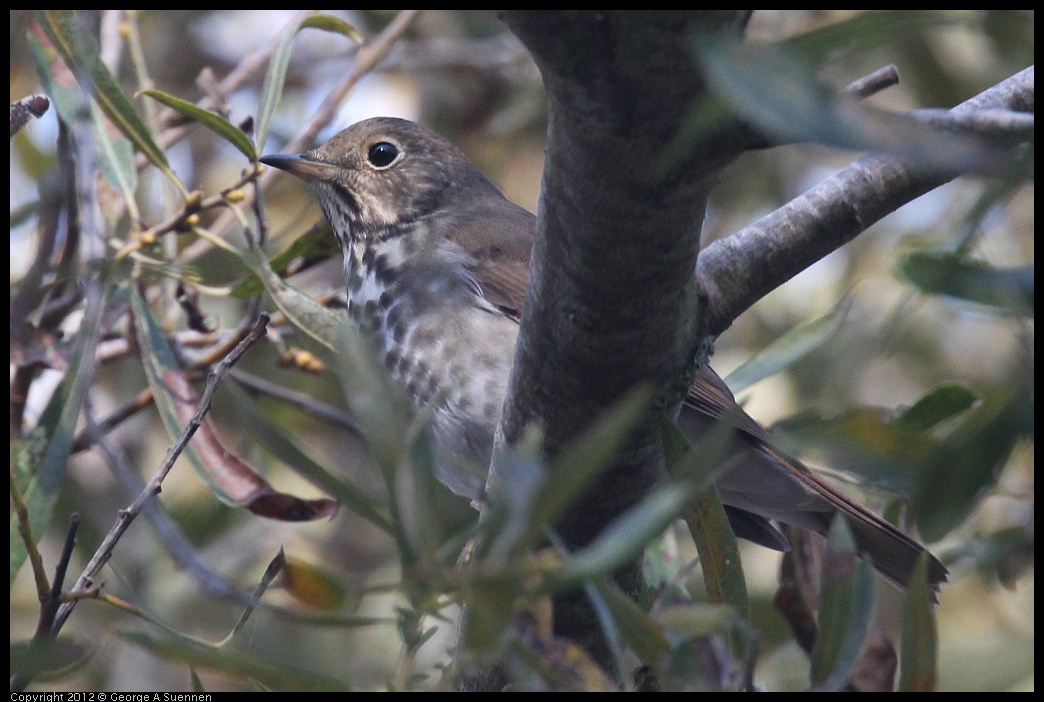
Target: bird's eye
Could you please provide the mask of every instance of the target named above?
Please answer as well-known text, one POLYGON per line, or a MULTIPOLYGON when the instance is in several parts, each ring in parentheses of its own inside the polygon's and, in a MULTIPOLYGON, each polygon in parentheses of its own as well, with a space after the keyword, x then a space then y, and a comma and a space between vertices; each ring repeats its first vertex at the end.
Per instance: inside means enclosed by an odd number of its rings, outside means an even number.
POLYGON ((368 160, 370 164, 377 168, 383 168, 389 166, 397 157, 399 153, 398 148, 387 142, 380 142, 371 146, 368 152, 368 160))

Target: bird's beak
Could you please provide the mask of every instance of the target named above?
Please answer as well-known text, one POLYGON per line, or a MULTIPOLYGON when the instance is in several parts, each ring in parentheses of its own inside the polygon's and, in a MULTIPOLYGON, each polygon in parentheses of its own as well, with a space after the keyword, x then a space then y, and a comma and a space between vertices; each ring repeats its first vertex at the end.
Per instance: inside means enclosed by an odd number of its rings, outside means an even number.
POLYGON ((316 181, 333 179, 337 171, 336 167, 328 164, 313 160, 304 155, 292 154, 271 154, 263 156, 259 159, 262 163, 285 171, 307 181, 316 181))

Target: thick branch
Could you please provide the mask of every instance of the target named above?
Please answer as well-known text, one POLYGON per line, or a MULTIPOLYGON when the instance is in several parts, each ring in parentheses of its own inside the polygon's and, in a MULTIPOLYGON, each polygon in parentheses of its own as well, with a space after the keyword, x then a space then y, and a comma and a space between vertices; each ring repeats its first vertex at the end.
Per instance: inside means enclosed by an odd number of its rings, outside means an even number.
MULTIPOLYGON (((734 234, 707 246, 699 255, 698 277, 708 297, 709 310, 708 331, 716 335, 723 331, 744 311, 771 291, 817 261, 856 237, 873 224, 910 201, 950 180, 952 176, 924 173, 896 158, 868 154, 766 217, 734 234)), ((1019 112, 1033 112, 1033 71, 1030 67, 954 108, 952 114, 965 115, 984 110, 1004 109, 1019 112)))
MULTIPOLYGON (((531 423, 546 429, 545 452, 551 456, 639 381, 652 382, 664 392, 664 402, 677 401, 684 390, 682 379, 693 358, 697 307, 693 275, 706 199, 721 167, 741 152, 742 144, 704 138, 667 170, 655 157, 675 138, 693 108, 706 98, 705 87, 690 54, 694 33, 739 33, 749 14, 742 12, 624 12, 568 11, 535 13, 508 11, 503 18, 534 56, 548 91, 550 119, 537 234, 514 369, 501 429, 507 443, 516 442, 531 423)), ((642 497, 655 480, 659 455, 658 430, 650 415, 613 467, 602 474, 580 509, 573 510, 556 527, 571 548, 588 542, 611 520, 642 497)), ((598 626, 577 613, 584 603, 561 601, 556 602, 556 631, 597 649, 590 634, 598 626)))

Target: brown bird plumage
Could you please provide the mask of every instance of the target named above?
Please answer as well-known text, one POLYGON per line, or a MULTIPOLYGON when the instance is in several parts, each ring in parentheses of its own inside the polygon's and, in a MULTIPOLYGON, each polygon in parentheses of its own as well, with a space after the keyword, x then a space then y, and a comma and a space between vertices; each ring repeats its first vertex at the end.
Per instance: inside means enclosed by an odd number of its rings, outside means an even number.
MULTIPOLYGON (((405 120, 379 117, 353 125, 314 150, 301 155, 268 155, 260 160, 304 179, 314 187, 344 253, 351 316, 376 336, 386 364, 419 407, 438 402, 433 427, 438 445, 475 465, 488 465, 507 384, 527 280, 530 252, 535 233, 535 216, 507 200, 459 149, 432 131, 405 120)), ((743 457, 715 483, 738 536, 781 551, 789 546, 769 519, 824 534, 836 512, 847 514, 857 546, 883 575, 901 586, 907 583, 922 546, 773 447, 765 430, 736 405, 730 390, 711 368, 703 367, 697 373, 677 423, 693 442, 727 414, 738 426, 727 453, 743 457)), ((440 478, 457 493, 474 498, 481 493, 483 481, 453 466, 440 466, 440 478)), ((934 588, 946 579, 947 570, 933 556, 928 575, 934 588)))

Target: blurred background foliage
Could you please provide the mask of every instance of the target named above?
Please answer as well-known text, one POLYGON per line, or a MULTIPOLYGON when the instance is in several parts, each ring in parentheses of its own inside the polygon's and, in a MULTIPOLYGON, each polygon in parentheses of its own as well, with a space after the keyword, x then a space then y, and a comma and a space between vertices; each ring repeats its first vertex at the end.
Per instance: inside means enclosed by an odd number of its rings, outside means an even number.
MULTIPOLYGON (((818 420, 880 409, 889 417, 943 383, 958 382, 982 399, 1033 377, 1033 315, 918 291, 901 263, 913 252, 965 252, 999 269, 1033 270, 1033 184, 1007 188, 985 179, 961 178, 907 205, 762 300, 718 339, 712 363, 722 377, 793 331, 843 308, 828 334, 784 369, 746 388, 738 398, 763 425, 782 421, 780 436, 811 462, 859 473, 859 454, 823 442, 818 420)), ((393 584, 399 576, 393 538, 344 508, 331 520, 297 523, 265 520, 217 501, 196 474, 179 464, 163 486, 162 503, 204 564, 249 591, 281 547, 290 559, 282 579, 264 598, 319 618, 324 626, 255 610, 232 648, 240 654, 336 678, 363 690, 394 683, 433 686, 456 632, 449 621, 411 621, 393 584), (344 626, 347 615, 387 618, 398 625, 344 626)), ((521 45, 489 11, 423 11, 396 40, 384 60, 357 81, 314 143, 361 119, 384 114, 422 121, 457 143, 515 202, 536 211, 547 113, 539 74, 521 45)), ((1033 445, 1020 440, 967 519, 932 548, 953 571, 938 608, 940 690, 1021 690, 1033 688, 1033 445)), ((887 110, 953 106, 1033 63, 1033 12, 1012 11, 909 13, 908 22, 852 11, 758 11, 747 32, 750 42, 774 43, 819 28, 838 27, 826 53, 807 52, 820 77, 838 88, 889 63, 897 65, 902 82, 867 101, 887 110)), ((200 11, 137 11, 130 22, 120 10, 85 13, 100 35, 101 53, 130 93, 149 86, 193 102, 253 58, 296 16, 292 11, 200 11), (122 41, 131 25, 137 42, 122 41)), ((120 543, 102 575, 105 589, 194 637, 217 642, 235 627, 242 608, 205 594, 197 577, 180 567, 142 519, 120 543)), ((115 632, 155 630, 116 608, 88 602, 77 607, 64 633, 91 646, 77 670, 31 689, 118 691, 192 689, 189 667, 115 632)), ((747 154, 726 170, 714 195, 704 231, 704 245, 749 224, 859 156, 805 143, 747 154)), ((58 558, 69 513, 80 512, 83 520, 70 571, 78 574, 119 511, 134 498, 94 450, 74 454, 41 547, 49 569, 58 558)), ((294 43, 284 91, 263 153, 282 152, 358 55, 361 45, 336 34, 307 30, 294 43)), ((11 282, 13 295, 39 248, 36 212, 55 180, 57 128, 53 109, 11 141, 11 282)), ((770 690, 803 689, 808 683, 808 664, 772 603, 779 555, 744 544, 743 559, 761 651, 755 681, 770 690)), ((366 490, 379 491, 361 445, 348 431, 263 396, 256 404, 321 463, 344 471, 366 490)), ((195 127, 166 153, 181 181, 208 194, 230 187, 249 164, 241 154, 206 129, 195 127)), ((261 343, 241 362, 242 369, 341 409, 345 403, 339 384, 277 363, 281 350, 298 340, 274 333, 276 343, 261 343)), ((316 202, 300 184, 282 177, 266 192, 270 255, 284 249, 320 216, 316 202)), ((252 420, 233 393, 222 392, 214 409, 219 427, 277 489, 318 498, 316 489, 238 436, 252 420)), ((151 408, 126 420, 112 435, 141 476, 149 476, 171 443, 151 408)), ((146 379, 133 357, 119 357, 101 366, 91 393, 98 413, 105 414, 140 392, 146 379)), ((44 91, 26 39, 32 14, 11 10, 11 101, 44 91)), ((11 584, 12 643, 30 638, 38 612, 30 569, 23 566, 11 584)), ((154 169, 139 173, 140 219, 147 226, 170 216, 172 192, 154 169)), ((234 125, 256 116, 265 66, 223 97, 234 125)), ((209 285, 232 285, 242 276, 225 253, 212 250, 191 261, 192 273, 209 285)), ((215 328, 234 327, 246 309, 243 299, 202 295, 198 305, 215 328)), ((337 288, 342 266, 337 256, 293 280, 317 295, 337 288)), ((394 11, 335 12, 369 42, 397 16, 394 11)), ((243 689, 242 678, 198 668, 198 684, 207 690, 243 689)), ((684 563, 694 556, 689 541, 670 531, 656 552, 684 563)), ((881 587, 877 617, 894 628, 902 597, 881 587)), ((31 428, 47 399, 47 382, 34 382, 23 424, 31 428)), ((166 327, 185 326, 174 306, 155 314, 166 327)), ((878 506, 892 503, 888 490, 870 490, 862 497, 878 506)), ((139 97, 138 110, 153 120, 159 104, 139 97)), ((195 240, 181 233, 171 246, 184 250, 195 240)), ((450 500, 446 509, 465 520, 468 512, 450 500)), ((203 214, 207 227, 219 215, 203 214)))

